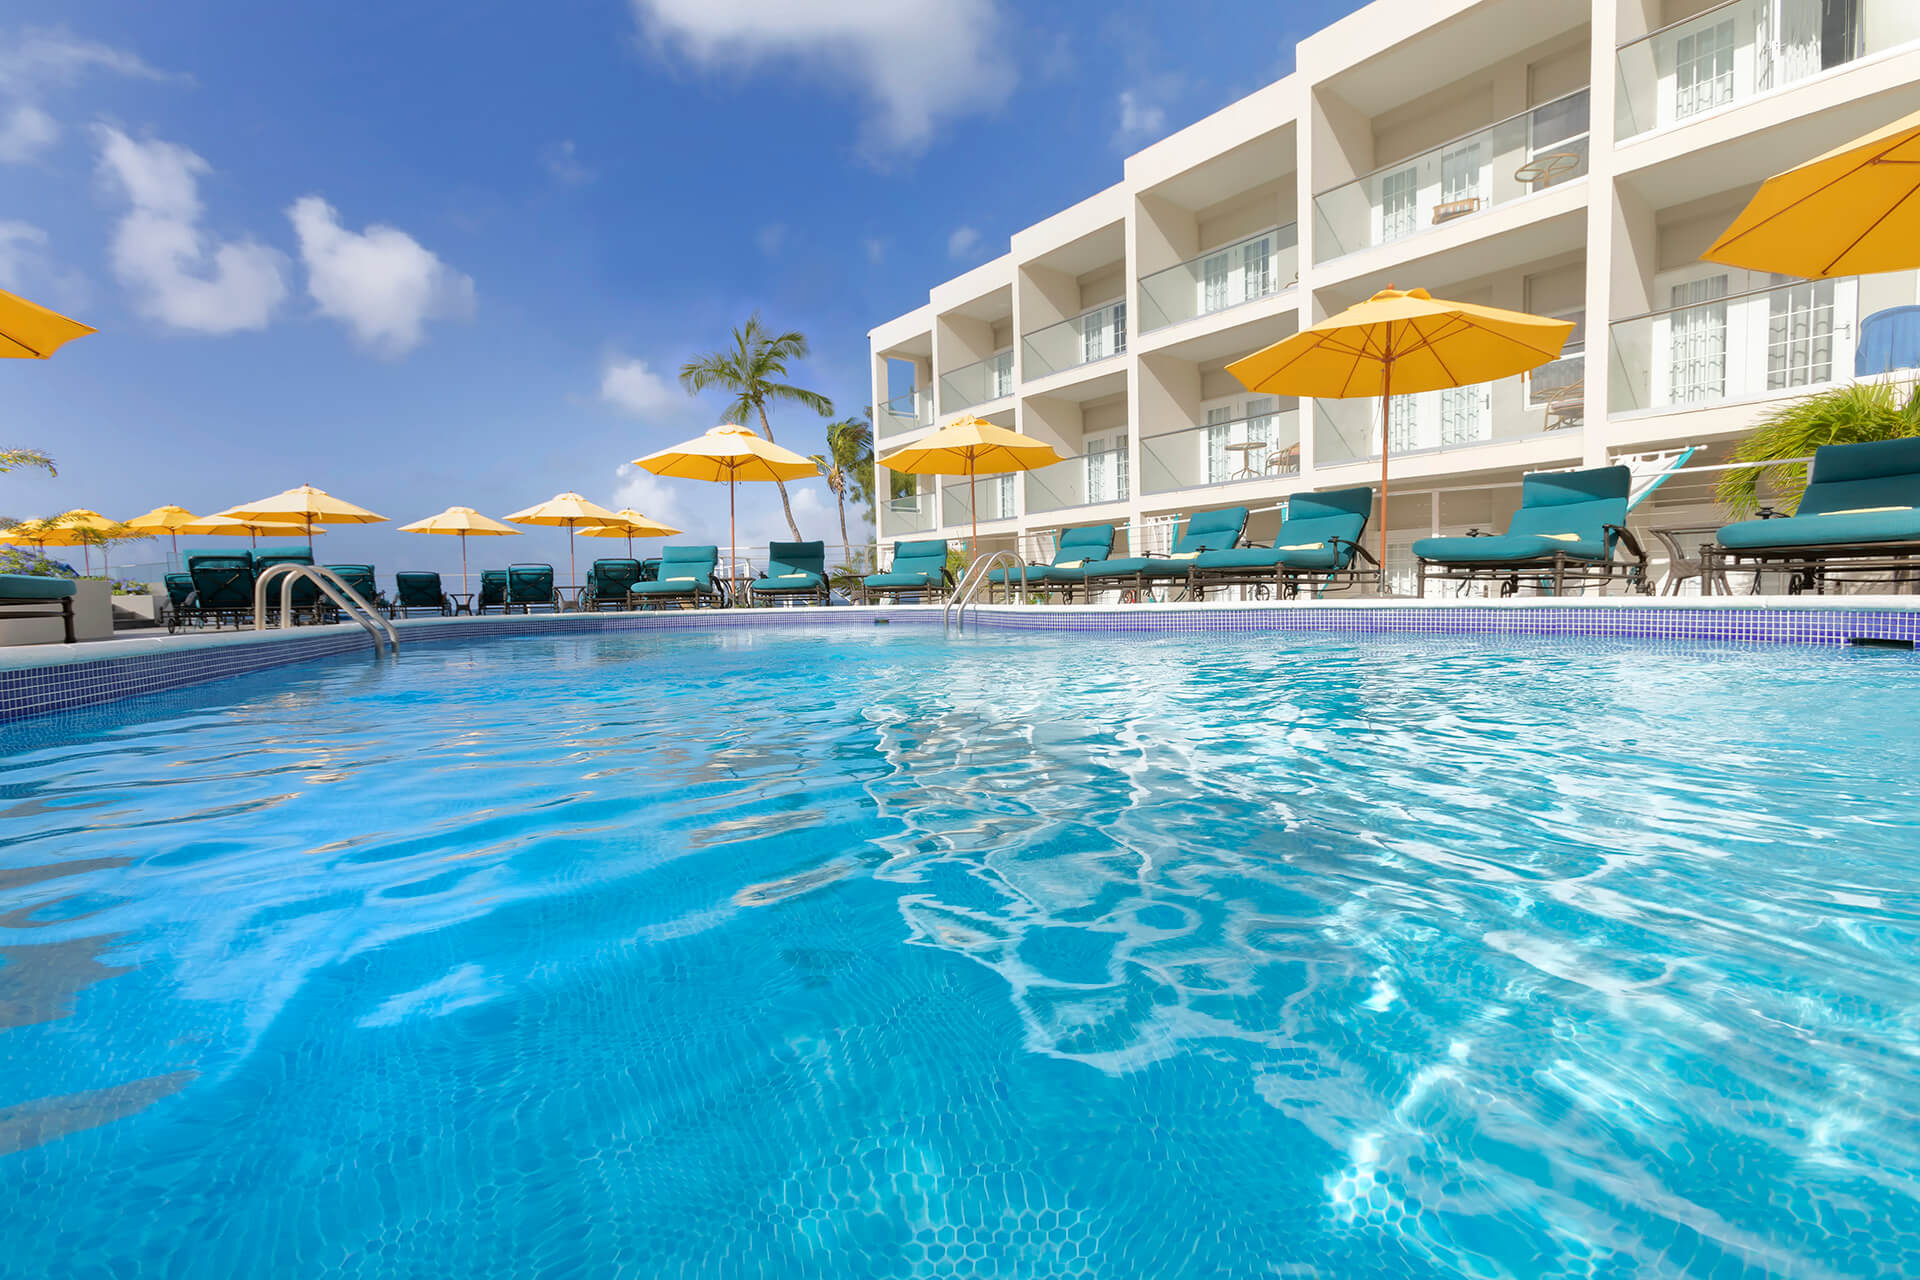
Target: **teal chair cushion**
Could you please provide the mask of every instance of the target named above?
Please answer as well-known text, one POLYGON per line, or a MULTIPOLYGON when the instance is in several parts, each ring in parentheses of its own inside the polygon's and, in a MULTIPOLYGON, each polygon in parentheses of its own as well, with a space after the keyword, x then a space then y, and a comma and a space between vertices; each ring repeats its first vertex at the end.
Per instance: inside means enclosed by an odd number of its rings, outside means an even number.
POLYGON ((802 574, 811 574, 824 581, 826 569, 825 560, 825 543, 821 541, 804 542, 771 542, 767 570, 760 576, 763 581, 778 581, 802 574))
POLYGON ((862 581, 869 588, 887 589, 905 586, 927 586, 941 581, 949 553, 949 544, 943 540, 922 540, 897 543, 890 572, 869 575, 862 581), (890 580, 900 578, 916 579, 910 583, 890 580))
POLYGON ((716 571, 719 548, 713 545, 676 545, 663 547, 656 575, 657 579, 692 576, 705 580, 716 571))
POLYGON ((0 601, 31 601, 64 599, 76 595, 77 585, 75 580, 61 577, 9 574, 0 574, 0 601))
POLYGON ((1719 545, 1731 549, 1807 548, 1865 543, 1920 542, 1920 509, 1910 507, 1885 511, 1841 511, 1825 514, 1804 514, 1786 518, 1742 521, 1718 530, 1719 545))
POLYGON ((1231 548, 1238 545, 1245 528, 1249 513, 1245 506, 1197 512, 1190 516, 1172 548, 1173 555, 1186 553, 1231 548))
POLYGON ((1506 535, 1491 537, 1454 536, 1419 539, 1411 548, 1417 559, 1444 564, 1493 565, 1552 559, 1557 552, 1570 558, 1597 563, 1611 556, 1614 536, 1605 526, 1624 526, 1632 474, 1625 465, 1577 471, 1529 474, 1523 478, 1521 506, 1512 517, 1506 535))
POLYGON ((880 590, 905 590, 929 589, 939 581, 935 574, 926 572, 903 572, 897 571, 868 575, 863 581, 866 588, 880 590))
POLYGON ((1807 488, 1795 516, 1855 512, 1875 508, 1920 506, 1920 437, 1857 444, 1821 446, 1816 450, 1807 488))
POLYGON ((752 591, 763 593, 771 593, 817 591, 825 585, 826 580, 822 574, 814 572, 796 571, 776 575, 772 574, 765 575, 749 584, 752 591))
POLYGON ((1412 545, 1413 555, 1422 560, 1447 564, 1495 564, 1549 560, 1558 552, 1563 552, 1571 559, 1594 561, 1604 560, 1608 554, 1606 542, 1583 539, 1567 540, 1535 535, 1511 535, 1484 537, 1449 536, 1420 539, 1412 545))
POLYGON ((662 596, 696 594, 712 594, 716 590, 707 575, 696 575, 690 572, 670 574, 658 579, 636 583, 631 589, 632 594, 643 596, 662 596))

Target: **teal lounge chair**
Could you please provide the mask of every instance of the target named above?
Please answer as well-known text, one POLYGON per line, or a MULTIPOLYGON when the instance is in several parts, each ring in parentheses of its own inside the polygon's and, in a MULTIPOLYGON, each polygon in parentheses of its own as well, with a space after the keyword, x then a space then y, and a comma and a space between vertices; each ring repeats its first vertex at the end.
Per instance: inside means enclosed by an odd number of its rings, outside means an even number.
POLYGON ((1818 447, 1815 452, 1806 488, 1794 516, 1741 521, 1721 528, 1704 558, 1712 560, 1702 582, 1711 582, 1729 569, 1772 569, 1787 572, 1789 592, 1823 591, 1828 583, 1895 575, 1896 583, 1911 582, 1920 567, 1920 437, 1818 447))
POLYGON ((949 543, 943 539, 897 542, 890 571, 866 575, 862 585, 863 598, 870 600, 876 596, 891 596, 897 604, 902 593, 916 593, 924 603, 936 601, 953 587, 953 577, 947 566, 949 543))
POLYGON ((826 573, 824 541, 805 542, 774 542, 770 544, 768 569, 749 585, 750 600, 803 600, 821 605, 831 604, 826 573))
POLYGON ((1115 525, 1105 524, 1064 529, 1057 538, 1054 557, 1051 564, 990 570, 988 578, 996 586, 1024 587, 1025 592, 1049 595, 1057 591, 1070 603, 1075 588, 1086 586, 1088 571, 1108 561, 1116 535, 1115 525))
POLYGON ((1246 507, 1242 506, 1193 513, 1188 519, 1167 557, 1131 557, 1111 559, 1086 567, 1086 584, 1089 591, 1119 589, 1140 598, 1154 583, 1175 581, 1188 584, 1194 563, 1205 552, 1233 549, 1239 545, 1249 513, 1246 507))
POLYGON ((474 610, 475 615, 484 615, 491 609, 507 610, 507 595, 508 573, 506 569, 483 569, 480 576, 480 587, 474 610))
POLYGON ((607 558, 597 560, 592 564, 581 598, 581 609, 593 611, 604 609, 627 609, 629 591, 644 575, 641 561, 630 558, 607 558))
POLYGON ((194 585, 191 606, 183 615, 197 622, 213 621, 217 627, 230 619, 236 626, 252 616, 256 576, 254 558, 249 552, 188 552, 185 563, 194 585))
POLYGON ((650 609, 666 604, 691 604, 696 607, 725 605, 726 597, 715 577, 718 555, 717 546, 668 546, 663 549, 657 576, 654 580, 634 583, 630 597, 636 607, 650 609))
POLYGON ((388 609, 389 616, 410 616, 415 612, 430 612, 445 616, 452 614, 451 602, 443 590, 440 574, 430 571, 403 571, 396 574, 396 594, 388 609))
POLYGON ((1621 577, 1634 589, 1650 591, 1646 555, 1625 524, 1632 475, 1625 465, 1568 472, 1536 473, 1523 477, 1521 504, 1504 535, 1431 537, 1415 541, 1412 550, 1419 563, 1419 593, 1423 598, 1429 578, 1461 582, 1500 581, 1502 596, 1516 594, 1524 580, 1533 580, 1539 590, 1563 595, 1568 585, 1604 584, 1621 577))
MULTIPOLYGON (((270 615, 277 618, 283 593, 291 592, 290 605, 292 619, 296 624, 303 618, 312 619, 318 617, 322 598, 317 587, 311 580, 302 579, 289 583, 284 576, 269 584, 267 602, 270 615)), ((313 550, 303 545, 283 545, 257 549, 252 553, 255 576, 278 564, 314 565, 313 550)))
POLYGON ((63 623, 63 642, 69 644, 77 642, 72 603, 77 591, 77 581, 65 577, 10 574, 0 574, 0 611, 0 620, 8 621, 33 618, 60 618, 63 623))
POLYGON ((1192 561, 1192 583, 1199 590, 1217 586, 1255 586, 1289 598, 1297 596, 1302 580, 1315 580, 1318 591, 1357 586, 1362 580, 1379 581, 1378 563, 1361 542, 1375 501, 1370 485, 1334 491, 1296 494, 1289 498, 1285 517, 1271 546, 1205 551, 1192 561))
POLYGON ((515 609, 528 614, 535 608, 544 608, 559 612, 559 597, 554 585, 554 571, 551 565, 529 563, 508 565, 507 572, 505 607, 508 613, 515 609))
MULTIPOLYGON (((386 602, 378 589, 374 566, 362 564, 335 564, 324 567, 339 578, 371 609, 381 609, 386 602)), ((329 600, 325 611, 329 617, 335 616, 338 611, 329 600)))
POLYGON ((191 574, 183 572, 164 573, 163 581, 168 596, 166 624, 171 632, 177 625, 177 621, 190 606, 194 590, 191 574))

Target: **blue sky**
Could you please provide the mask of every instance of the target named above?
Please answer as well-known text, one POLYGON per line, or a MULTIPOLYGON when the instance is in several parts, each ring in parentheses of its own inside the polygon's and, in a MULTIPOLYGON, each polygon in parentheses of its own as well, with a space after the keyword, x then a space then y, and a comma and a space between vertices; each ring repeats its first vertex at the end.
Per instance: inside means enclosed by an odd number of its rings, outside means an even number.
MULTIPOLYGON (((999 0, 591 0, 537 7, 518 3, 301 5, 75 1, 58 7, 60 26, 0 23, 0 283, 99 327, 52 360, 0 366, 0 442, 49 449, 61 475, 0 477, 0 513, 24 517, 85 505, 124 519, 165 501, 207 512, 308 482, 404 522, 461 502, 498 516, 567 489, 683 524, 691 540, 724 541, 725 489, 635 475, 624 462, 714 425, 723 400, 685 396, 674 374, 754 311, 814 343, 796 378, 854 413, 867 401, 866 330, 925 301, 928 286, 1003 251, 1010 233, 1119 179, 1122 156, 1289 71, 1296 40, 1357 6, 1337 0, 1159 5, 1138 12, 1069 2, 1012 6, 999 0)), ((328 534, 324 558, 396 568, 457 565, 456 546, 373 526, 328 534)), ((742 489, 742 541, 784 535, 771 490, 742 489)), ((839 540, 824 486, 802 486, 795 500, 806 535, 839 540)), ((565 561, 565 534, 537 529, 488 557, 565 561)), ((773 422, 778 440, 805 453, 821 450, 822 420, 791 411, 773 422)))

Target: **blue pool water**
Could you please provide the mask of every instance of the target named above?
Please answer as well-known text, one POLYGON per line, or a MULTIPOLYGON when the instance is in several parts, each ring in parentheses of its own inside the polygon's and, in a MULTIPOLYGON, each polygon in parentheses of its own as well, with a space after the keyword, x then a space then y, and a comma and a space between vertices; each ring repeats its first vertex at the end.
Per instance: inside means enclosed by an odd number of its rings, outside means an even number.
POLYGON ((0 1270, 5 1276, 1888 1276, 1920 1274, 1920 670, 1911 655, 1297 638, 938 637, 884 630, 531 638, 407 651, 395 667, 347 658, 0 732, 0 1270))

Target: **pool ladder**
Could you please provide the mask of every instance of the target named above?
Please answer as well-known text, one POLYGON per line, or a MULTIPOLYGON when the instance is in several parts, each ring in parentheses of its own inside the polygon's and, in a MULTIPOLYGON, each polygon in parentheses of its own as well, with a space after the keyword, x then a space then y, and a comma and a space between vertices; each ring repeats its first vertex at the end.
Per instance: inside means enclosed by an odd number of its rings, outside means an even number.
POLYGON ((990 589, 989 575, 994 568, 1002 565, 1018 569, 1022 593, 1025 593, 1027 562, 1016 552, 1002 550, 993 552, 970 565, 952 594, 943 610, 943 634, 950 634, 952 630, 963 629, 965 611, 983 589, 990 589))
POLYGON ((397 657, 399 645, 398 631, 368 602, 332 571, 320 566, 300 564, 275 564, 258 576, 255 586, 253 615, 255 631, 266 630, 268 585, 283 578, 280 599, 279 624, 283 629, 290 626, 292 586, 300 579, 311 581, 345 616, 360 624, 372 638, 377 656, 389 650, 397 657))

